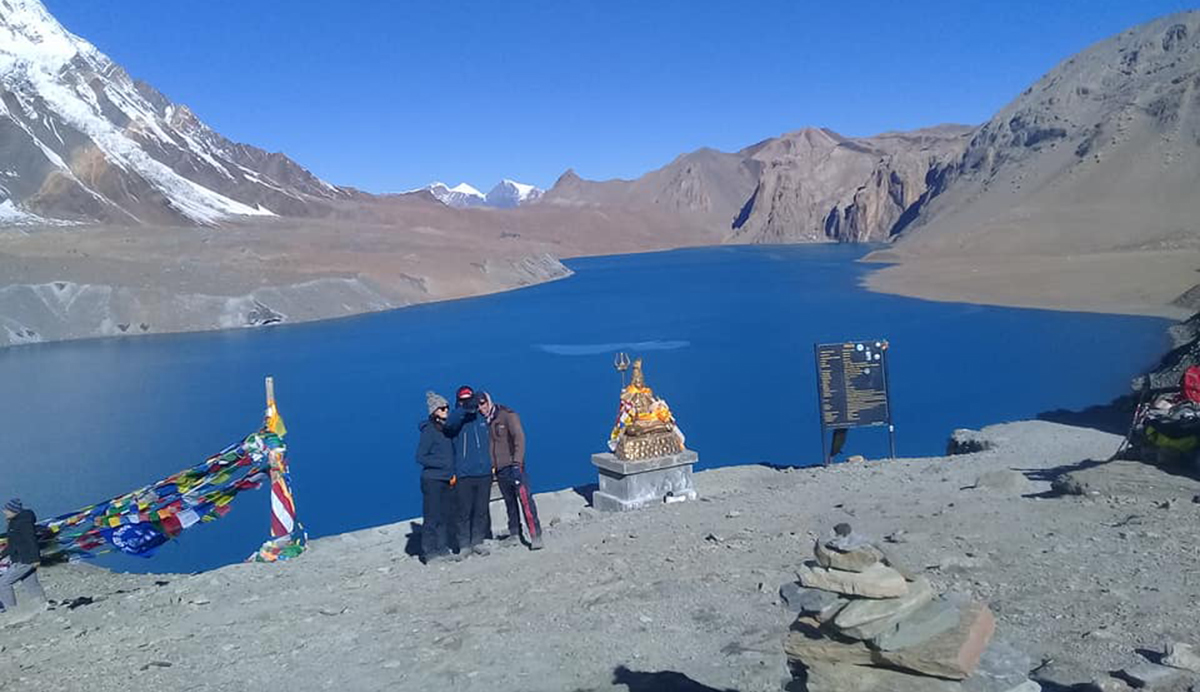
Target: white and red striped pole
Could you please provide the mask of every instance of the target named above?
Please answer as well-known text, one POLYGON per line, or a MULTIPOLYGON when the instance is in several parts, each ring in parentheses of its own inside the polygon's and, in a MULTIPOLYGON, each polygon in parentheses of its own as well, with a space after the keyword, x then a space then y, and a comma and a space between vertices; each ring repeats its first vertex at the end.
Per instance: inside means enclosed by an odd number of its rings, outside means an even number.
MULTIPOLYGON (((272 510, 271 527, 271 538, 278 538, 291 535, 295 527, 295 506, 291 491, 286 479, 286 460, 281 449, 272 449, 269 453, 269 465, 271 484, 271 506, 272 510)), ((275 428, 283 426, 274 423, 280 419, 276 407, 272 377, 266 377, 267 412, 267 426, 279 435, 283 433, 275 428)))
POLYGON ((270 453, 271 500, 272 513, 271 526, 271 538, 277 538, 291 535, 295 525, 295 508, 292 494, 285 480, 285 464, 282 453, 273 449, 270 453))

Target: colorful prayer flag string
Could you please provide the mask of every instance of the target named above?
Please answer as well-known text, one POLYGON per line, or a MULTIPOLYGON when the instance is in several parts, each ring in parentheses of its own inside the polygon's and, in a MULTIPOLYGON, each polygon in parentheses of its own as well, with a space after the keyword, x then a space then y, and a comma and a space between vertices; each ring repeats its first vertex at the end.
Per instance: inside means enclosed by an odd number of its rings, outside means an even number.
MULTIPOLYGON (((39 540, 44 561, 77 560, 116 550, 131 555, 151 557, 161 545, 198 523, 216 520, 229 512, 234 498, 241 492, 258 488, 269 478, 281 477, 285 491, 289 487, 285 446, 280 434, 264 428, 201 463, 148 486, 95 505, 39 522, 39 540)), ((286 538, 300 546, 295 555, 304 550, 304 530, 293 518, 293 526, 286 538)), ((280 419, 277 430, 284 431, 280 419)))

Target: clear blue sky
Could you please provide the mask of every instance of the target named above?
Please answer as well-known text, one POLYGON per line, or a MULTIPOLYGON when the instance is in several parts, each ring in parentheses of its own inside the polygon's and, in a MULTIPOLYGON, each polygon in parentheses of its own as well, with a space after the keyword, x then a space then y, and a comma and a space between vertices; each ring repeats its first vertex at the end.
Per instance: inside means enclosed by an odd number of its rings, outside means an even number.
POLYGON ((951 122, 980 123, 1060 60, 1124 28, 1190 6, 1182 0, 839 1, 605 0, 478 1, 330 0, 43 0, 62 23, 232 139, 286 153, 329 181, 379 192, 417 187, 435 179, 487 188, 504 176, 548 187, 569 166, 587 178, 635 177, 701 145, 733 151, 767 137, 806 126, 825 126, 851 136, 951 122))

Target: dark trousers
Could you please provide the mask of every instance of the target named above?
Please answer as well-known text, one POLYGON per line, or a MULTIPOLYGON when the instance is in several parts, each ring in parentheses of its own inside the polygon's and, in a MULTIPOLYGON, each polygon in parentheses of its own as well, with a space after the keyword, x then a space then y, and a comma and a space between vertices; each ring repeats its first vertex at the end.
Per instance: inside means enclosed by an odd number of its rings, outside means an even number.
POLYGON ((461 550, 473 547, 484 541, 490 529, 490 515, 489 508, 491 476, 480 476, 478 477, 458 477, 456 489, 458 505, 458 542, 461 550))
POLYGON ((451 527, 455 519, 452 514, 454 504, 453 489, 448 480, 421 478, 420 484, 423 497, 423 520, 421 532, 421 547, 423 556, 428 558, 449 553, 450 549, 449 539, 451 527))
POLYGON ((497 474, 497 481, 506 506, 509 534, 518 538, 521 534, 522 518, 527 526, 527 538, 531 540, 542 535, 535 502, 528 485, 528 481, 524 470, 514 465, 501 468, 497 474))

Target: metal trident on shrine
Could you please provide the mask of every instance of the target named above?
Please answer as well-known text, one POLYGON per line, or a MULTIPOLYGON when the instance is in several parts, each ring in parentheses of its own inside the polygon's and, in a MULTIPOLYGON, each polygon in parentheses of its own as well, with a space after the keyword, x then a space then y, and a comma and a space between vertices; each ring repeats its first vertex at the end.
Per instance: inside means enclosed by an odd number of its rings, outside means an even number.
POLYGON ((624 352, 619 352, 614 356, 613 367, 620 374, 621 384, 621 389, 624 390, 626 386, 626 373, 630 367, 631 363, 629 355, 624 352))

